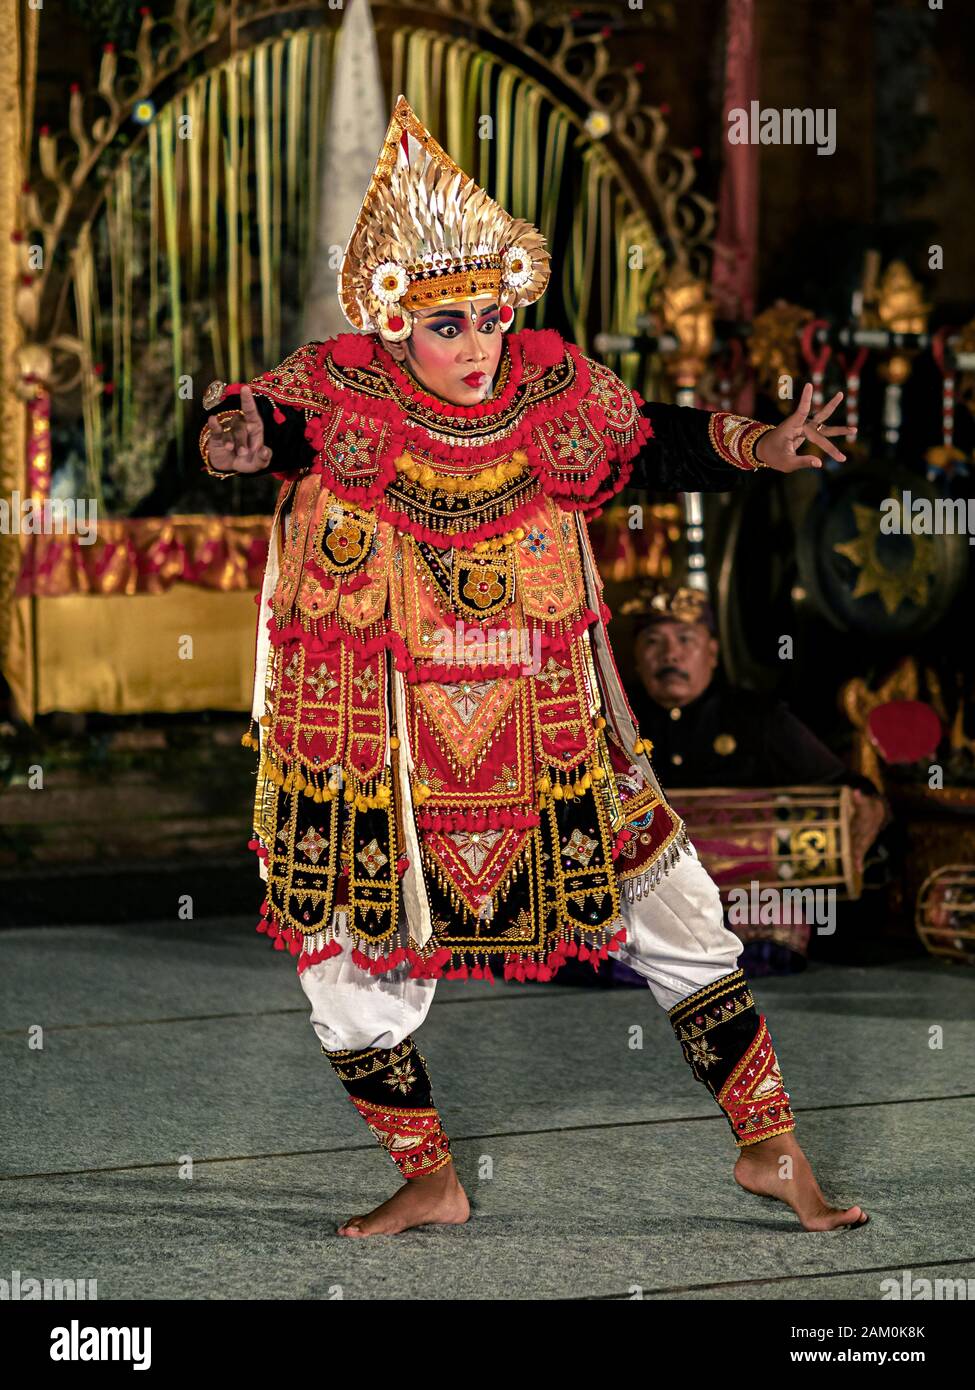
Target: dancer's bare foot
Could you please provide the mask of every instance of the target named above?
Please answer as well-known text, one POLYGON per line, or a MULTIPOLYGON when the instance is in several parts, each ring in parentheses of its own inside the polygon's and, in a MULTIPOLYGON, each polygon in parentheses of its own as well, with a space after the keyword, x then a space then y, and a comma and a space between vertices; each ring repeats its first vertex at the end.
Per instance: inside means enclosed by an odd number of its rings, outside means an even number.
POLYGON ((746 1191, 784 1201, 795 1211, 804 1229, 808 1231, 824 1231, 866 1224, 870 1217, 858 1206, 842 1210, 827 1203, 809 1164, 793 1133, 789 1132, 745 1147, 741 1151, 734 1170, 735 1179, 746 1191), (792 1160, 788 1165, 782 1162, 783 1156, 792 1160))
POLYGON ((468 1220, 470 1213, 469 1203, 452 1160, 428 1176, 411 1178, 388 1200, 366 1215, 352 1217, 337 1229, 338 1234, 351 1237, 394 1234, 425 1224, 462 1224, 468 1220))

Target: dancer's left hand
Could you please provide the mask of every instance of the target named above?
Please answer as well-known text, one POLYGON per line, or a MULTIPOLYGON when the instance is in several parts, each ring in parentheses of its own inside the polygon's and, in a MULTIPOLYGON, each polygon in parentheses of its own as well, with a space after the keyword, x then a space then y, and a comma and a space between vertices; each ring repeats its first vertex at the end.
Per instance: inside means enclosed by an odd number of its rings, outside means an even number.
POLYGON ((813 389, 812 382, 804 386, 797 409, 777 426, 759 439, 755 452, 760 463, 775 471, 790 473, 806 467, 822 468, 822 459, 812 454, 801 454, 797 451, 808 441, 814 443, 839 462, 844 462, 846 457, 825 436, 845 435, 852 438, 857 432, 856 427, 838 426, 827 427, 823 424, 833 413, 845 393, 839 391, 810 417, 813 389))

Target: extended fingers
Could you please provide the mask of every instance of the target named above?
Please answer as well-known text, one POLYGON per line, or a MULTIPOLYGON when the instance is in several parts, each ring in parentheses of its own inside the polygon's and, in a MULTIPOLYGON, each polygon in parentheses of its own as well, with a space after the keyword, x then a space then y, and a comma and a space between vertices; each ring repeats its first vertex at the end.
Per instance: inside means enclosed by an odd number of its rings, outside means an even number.
POLYGON ((791 416, 787 418, 790 423, 804 423, 808 415, 812 399, 813 388, 812 383, 806 383, 803 389, 797 406, 791 416))
POLYGON ((817 444, 831 457, 839 461, 845 461, 846 456, 825 438, 826 431, 818 429, 809 421, 805 427, 805 435, 806 439, 817 444))
POLYGON ((819 410, 813 418, 813 423, 818 423, 828 418, 833 412, 844 395, 843 391, 838 391, 834 395, 828 402, 821 406, 819 410))
POLYGON ((263 441, 263 424, 254 399, 253 393, 250 387, 242 386, 240 394, 241 408, 247 432, 249 442, 255 447, 263 441))

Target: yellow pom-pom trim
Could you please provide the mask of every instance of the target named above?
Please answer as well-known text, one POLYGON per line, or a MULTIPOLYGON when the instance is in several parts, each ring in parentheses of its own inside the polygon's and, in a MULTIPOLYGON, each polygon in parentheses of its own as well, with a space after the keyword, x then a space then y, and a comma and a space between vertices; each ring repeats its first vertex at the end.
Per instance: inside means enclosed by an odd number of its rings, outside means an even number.
POLYGON ((482 471, 469 478, 441 475, 428 465, 420 464, 406 452, 395 460, 397 471, 404 474, 411 480, 427 490, 438 490, 451 494, 467 494, 476 492, 496 490, 509 480, 523 473, 528 460, 523 450, 516 450, 509 462, 503 462, 482 471))

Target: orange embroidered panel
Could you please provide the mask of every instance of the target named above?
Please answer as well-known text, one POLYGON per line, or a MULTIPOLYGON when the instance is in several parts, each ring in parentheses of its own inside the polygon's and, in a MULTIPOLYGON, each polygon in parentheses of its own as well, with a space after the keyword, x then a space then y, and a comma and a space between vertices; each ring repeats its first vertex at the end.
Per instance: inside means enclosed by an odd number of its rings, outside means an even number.
POLYGON ((420 786, 423 811, 459 812, 484 812, 503 806, 533 808, 535 800, 534 774, 535 770, 525 677, 449 684, 424 683, 406 684, 406 694, 410 736, 414 764, 413 783, 420 786))
POLYGON ((524 625, 520 606, 512 578, 495 579, 493 593, 488 593, 488 602, 478 608, 471 601, 460 610, 454 605, 455 569, 459 572, 466 566, 464 588, 472 579, 471 553, 429 546, 407 535, 394 537, 400 559, 393 565, 390 612, 392 627, 404 637, 410 655, 419 660, 449 665, 488 664, 513 646, 501 634, 524 625))
POLYGON ((526 614, 552 622, 572 619, 581 613, 585 605, 585 588, 574 520, 547 497, 538 497, 521 525, 526 535, 512 547, 515 555, 521 604, 526 614))
POLYGON ((294 491, 292 505, 289 511, 286 529, 282 535, 279 573, 272 601, 272 609, 280 625, 284 625, 291 613, 302 575, 302 568, 314 515, 321 502, 321 479, 315 475, 307 475, 301 479, 294 491))
POLYGON ((494 737, 498 733, 518 691, 516 679, 498 679, 486 681, 475 680, 452 683, 423 682, 415 685, 415 699, 422 707, 422 713, 455 766, 471 770, 483 760, 494 737))

